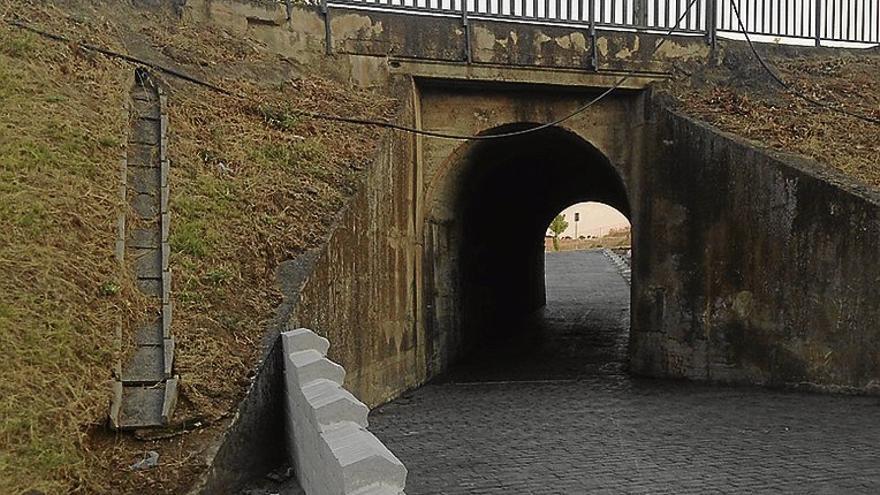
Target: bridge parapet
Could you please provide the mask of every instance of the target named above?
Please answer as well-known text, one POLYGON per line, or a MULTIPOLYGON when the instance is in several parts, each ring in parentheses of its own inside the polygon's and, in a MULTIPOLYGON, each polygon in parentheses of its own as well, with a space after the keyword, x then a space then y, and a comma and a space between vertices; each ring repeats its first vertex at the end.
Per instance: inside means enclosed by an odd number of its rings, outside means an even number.
MULTIPOLYGON (((673 36, 654 54, 654 48, 663 36, 657 33, 597 29, 594 43, 584 26, 545 24, 536 25, 497 19, 473 19, 465 30, 460 19, 440 16, 415 16, 402 12, 366 10, 349 6, 334 6, 329 15, 322 15, 320 6, 291 6, 289 18, 284 4, 270 1, 255 3, 238 0, 188 0, 183 8, 185 17, 195 21, 212 23, 239 35, 252 37, 262 42, 267 50, 301 63, 322 64, 363 85, 383 85, 391 72, 400 72, 419 62, 419 76, 431 75, 430 64, 434 64, 440 77, 448 75, 450 66, 455 66, 472 78, 491 68, 519 71, 531 69, 561 70, 582 74, 614 74, 632 70, 649 77, 663 76, 672 70, 674 62, 705 61, 711 54, 711 48, 702 36, 682 34, 673 36)), ((497 71, 486 78, 505 81, 508 76, 497 71)))

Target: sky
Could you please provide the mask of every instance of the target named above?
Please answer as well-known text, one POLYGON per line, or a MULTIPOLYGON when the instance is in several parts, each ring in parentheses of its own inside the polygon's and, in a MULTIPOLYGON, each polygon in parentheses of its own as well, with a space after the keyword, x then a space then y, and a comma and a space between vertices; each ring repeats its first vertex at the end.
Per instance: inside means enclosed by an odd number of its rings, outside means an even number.
POLYGON ((629 227, 629 222, 625 216, 617 210, 603 203, 591 202, 586 202, 573 205, 565 209, 562 213, 569 225, 562 237, 572 237, 593 235, 597 236, 607 233, 610 228, 629 227), (575 212, 580 213, 578 222, 574 222, 575 212))

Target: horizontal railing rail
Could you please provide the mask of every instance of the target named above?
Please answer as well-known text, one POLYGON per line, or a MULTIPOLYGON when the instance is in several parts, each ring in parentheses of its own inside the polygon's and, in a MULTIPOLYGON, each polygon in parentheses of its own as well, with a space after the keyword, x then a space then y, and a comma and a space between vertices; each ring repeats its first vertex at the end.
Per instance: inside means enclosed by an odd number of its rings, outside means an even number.
POLYGON ((818 46, 825 42, 880 43, 880 0, 693 0, 627 0, 329 0, 324 6, 388 11, 479 20, 491 19, 539 24, 581 26, 593 28, 645 31, 673 31, 680 34, 703 34, 713 41, 716 33, 729 34, 745 31, 751 35, 771 37, 762 41, 811 40, 818 46))

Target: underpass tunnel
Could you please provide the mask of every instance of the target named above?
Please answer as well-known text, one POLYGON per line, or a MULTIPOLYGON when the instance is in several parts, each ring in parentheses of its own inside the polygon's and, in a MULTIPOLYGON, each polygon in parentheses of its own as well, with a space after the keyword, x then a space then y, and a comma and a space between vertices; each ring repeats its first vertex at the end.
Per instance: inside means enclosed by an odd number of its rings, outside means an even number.
MULTIPOLYGON (((443 222, 450 263, 440 260, 437 252, 432 269, 436 280, 449 276, 453 282, 446 293, 435 283, 435 311, 447 314, 435 314, 434 332, 440 336, 436 339, 445 352, 444 364, 449 364, 479 347, 490 346, 519 338, 525 327, 520 323, 545 304, 544 259, 544 239, 548 224, 563 208, 579 202, 594 201, 610 205, 629 217, 629 203, 621 177, 603 153, 575 134, 562 128, 555 127, 512 138, 469 143, 456 161, 461 172, 454 174, 449 192, 453 197, 448 217, 443 222), (443 305, 442 298, 452 299, 452 304, 443 305)), ((492 130, 500 132, 529 128, 529 123, 492 130)))

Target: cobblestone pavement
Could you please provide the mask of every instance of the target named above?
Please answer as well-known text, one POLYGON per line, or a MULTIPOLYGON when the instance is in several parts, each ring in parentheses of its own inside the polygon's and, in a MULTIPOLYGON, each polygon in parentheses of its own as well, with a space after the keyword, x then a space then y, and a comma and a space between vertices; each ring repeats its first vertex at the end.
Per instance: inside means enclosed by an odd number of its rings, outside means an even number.
POLYGON ((548 309, 531 322, 539 341, 521 341, 457 368, 444 383, 429 384, 371 413, 371 429, 405 463, 409 471, 407 494, 632 493, 791 493, 795 494, 880 493, 880 399, 798 393, 752 388, 716 387, 678 382, 629 378, 622 370, 628 329, 628 287, 599 251, 548 254, 548 309))

